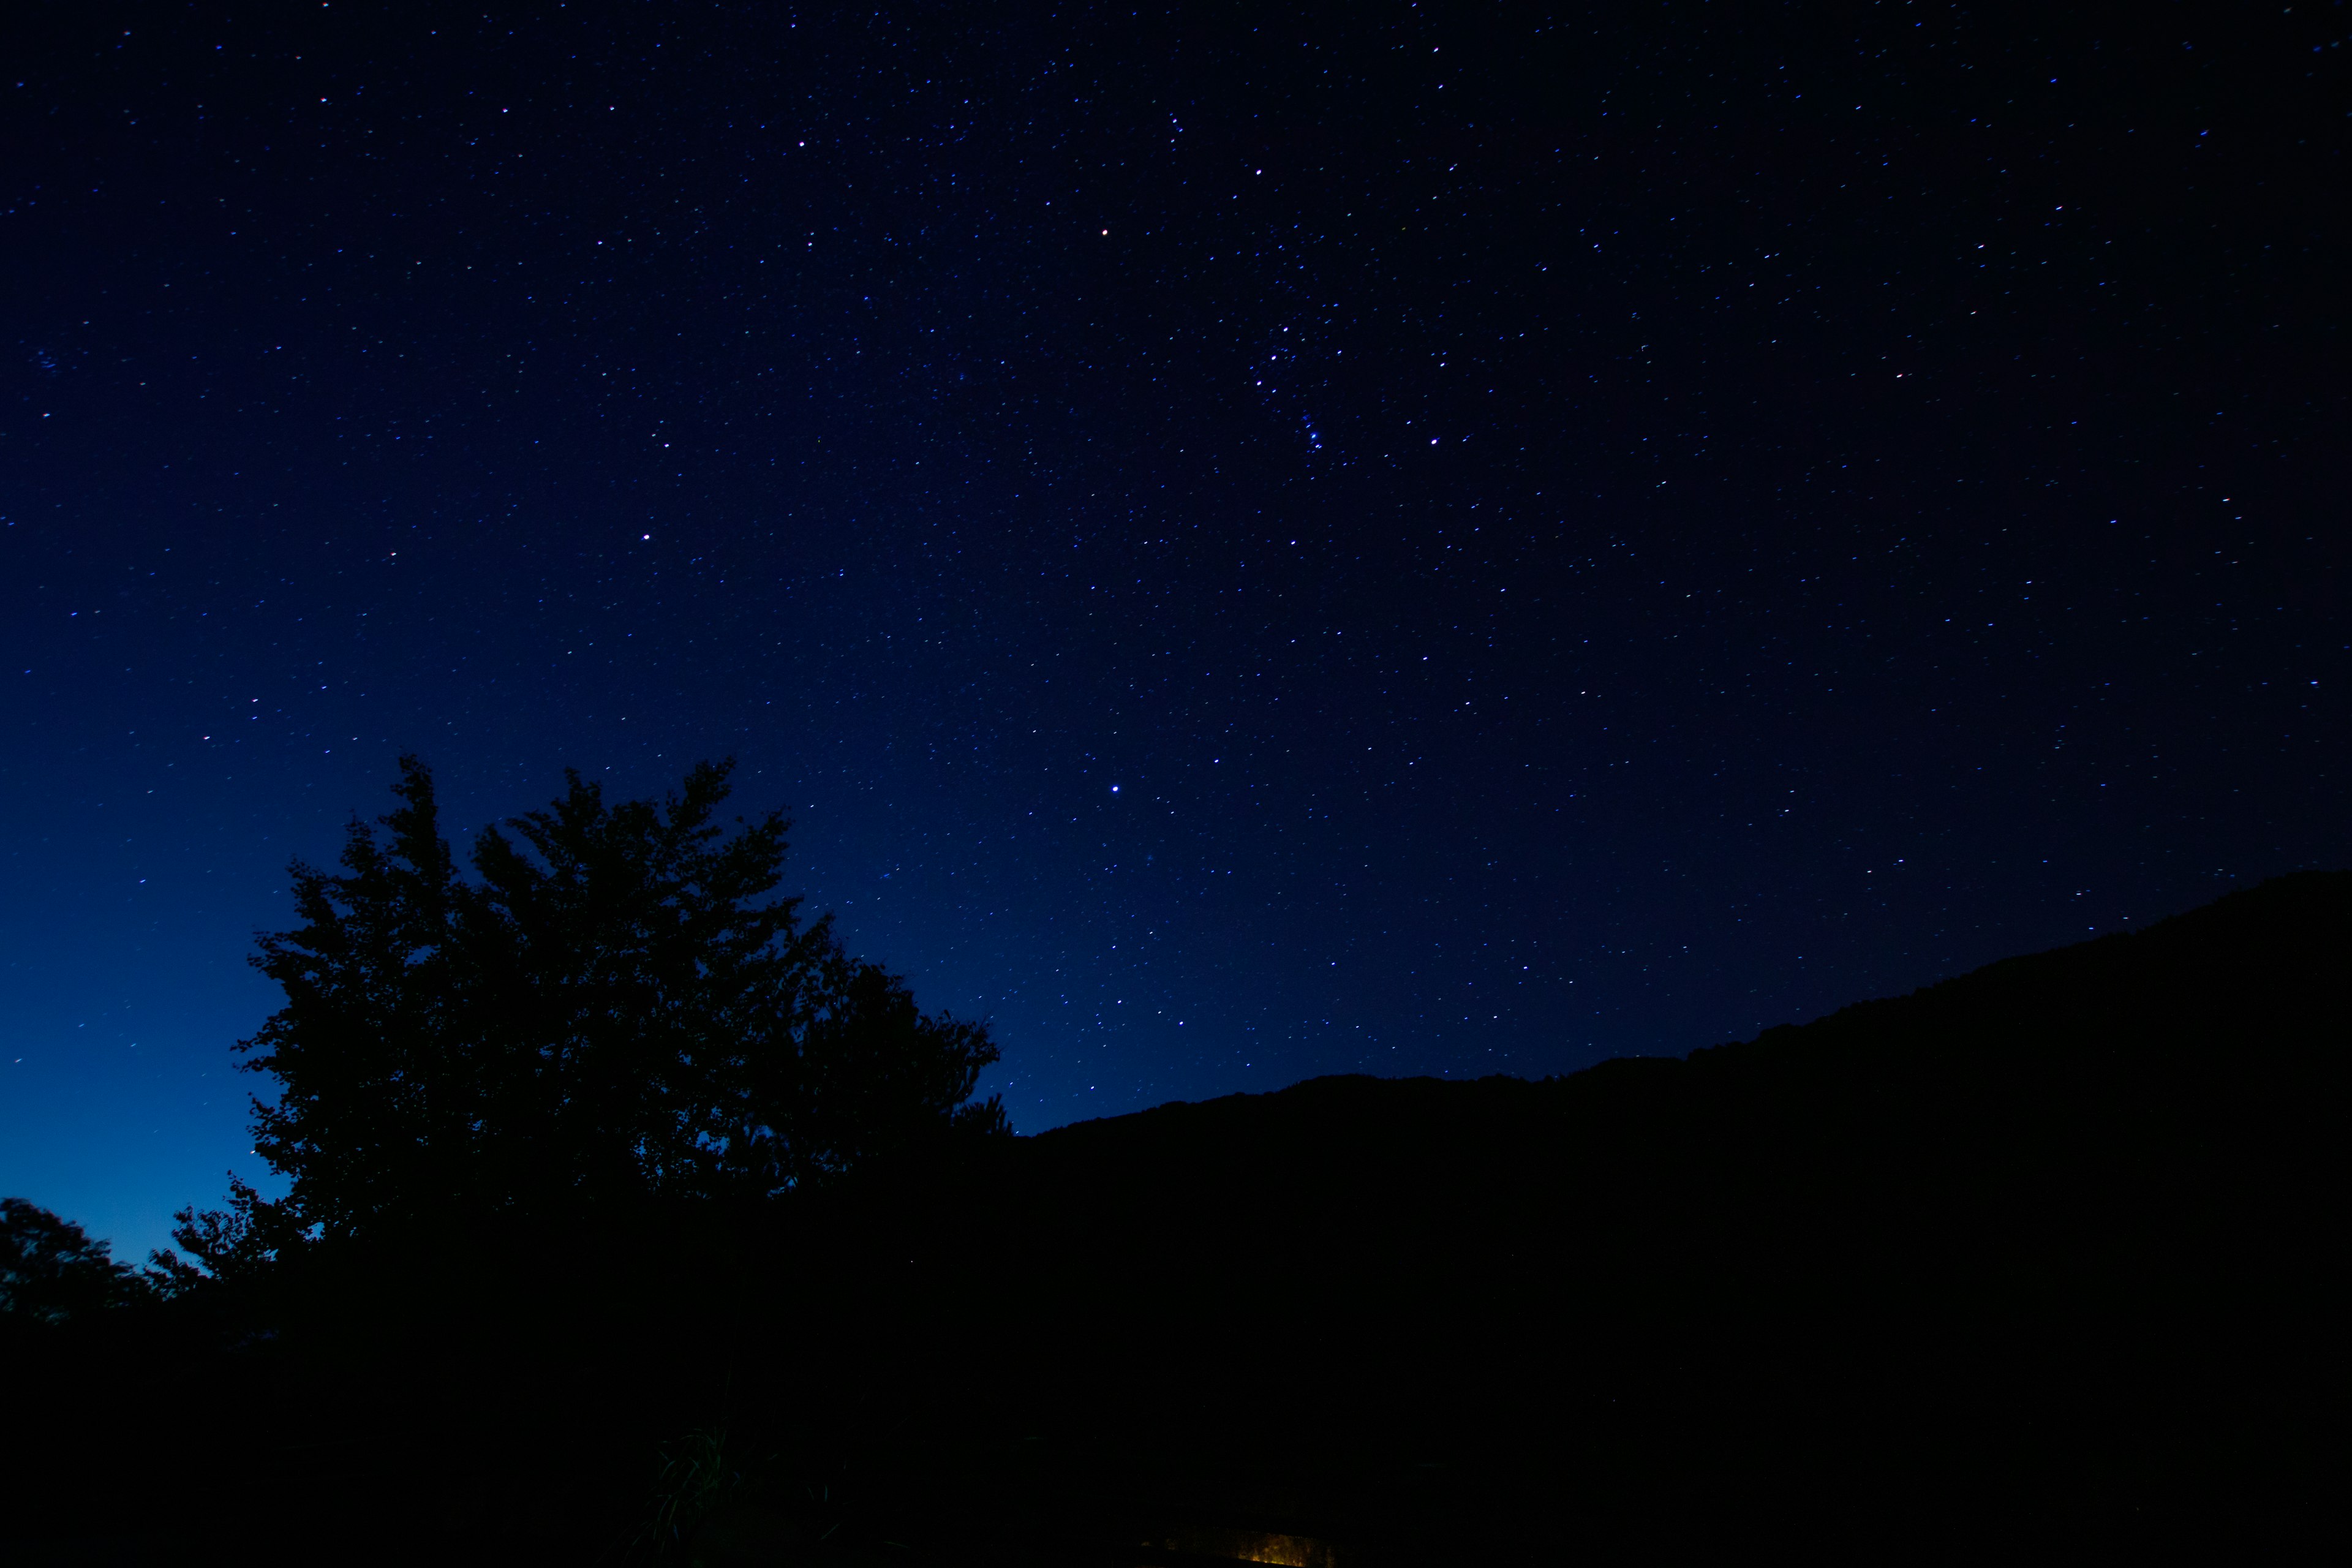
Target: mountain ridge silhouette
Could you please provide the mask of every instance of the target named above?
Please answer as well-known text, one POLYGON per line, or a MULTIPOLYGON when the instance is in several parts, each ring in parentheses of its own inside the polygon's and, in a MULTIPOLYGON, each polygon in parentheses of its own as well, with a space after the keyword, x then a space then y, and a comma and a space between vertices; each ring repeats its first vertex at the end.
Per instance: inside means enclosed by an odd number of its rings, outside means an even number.
POLYGON ((160 1549, 308 1561, 319 1547, 389 1560, 593 1559, 637 1529, 661 1447, 698 1430, 765 1478, 740 1522, 784 1518, 767 1539, 835 1542, 813 1555, 722 1560, 1098 1565, 1183 1559, 1169 1543, 1285 1539, 1362 1568, 1589 1555, 1655 1560, 1778 1542, 1917 1556, 2285 1541, 2329 1499, 2335 1328, 2352 871, 2285 877, 2149 927, 2028 956, 1683 1058, 1622 1058, 1546 1080, 1332 1078, 904 1157, 800 1203, 663 1208, 573 1230, 425 1237, 410 1251, 327 1253, 277 1285, 183 1304, 152 1321, 7 1340, 20 1405, 0 1465, 25 1490, 11 1528, 62 1561, 140 1560, 160 1549), (141 1536, 109 1558, 89 1521, 141 1536))
POLYGON ((1228 1446, 1269 1475, 1284 1459, 1220 1429, 1215 1413, 1261 1405, 1325 1412, 1347 1454, 1292 1489, 1332 1500, 1266 1517, 1270 1526, 1364 1519, 1433 1561, 1452 1550, 1335 1473, 1381 1468, 1365 1451, 1423 1429, 1478 1433, 1454 1466, 1517 1480, 1445 1506, 1499 1523, 1482 1552, 1528 1551, 1527 1494, 1629 1529, 1646 1508, 1695 1533, 1819 1508, 1822 1474, 1871 1475, 1870 1501, 1843 1506, 1882 1523, 1948 1510, 1958 1489, 1982 1520, 2070 1519, 2091 1534, 2216 1519, 2232 1494, 2307 1497, 2315 1479, 2285 1436, 2323 1416, 2295 1360, 2324 1333, 2324 1237, 2337 1234, 2347 1030, 2340 979, 2352 949, 2352 872, 2288 876, 2142 929, 2019 958, 1684 1058, 1621 1058, 1552 1080, 1335 1078, 1058 1128, 1008 1151, 994 1214, 965 1216, 1033 1315, 1032 1354, 1089 1367, 1055 1396, 1100 1428, 1121 1408, 1165 1410, 1171 1440, 1131 1454, 1130 1469, 1167 1471, 1182 1450, 1228 1446))

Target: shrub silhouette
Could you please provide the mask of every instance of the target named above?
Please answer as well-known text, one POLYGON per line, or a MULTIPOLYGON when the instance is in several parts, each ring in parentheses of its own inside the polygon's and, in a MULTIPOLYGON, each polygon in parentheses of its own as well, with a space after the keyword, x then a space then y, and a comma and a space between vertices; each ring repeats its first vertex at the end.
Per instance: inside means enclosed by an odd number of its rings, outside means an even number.
POLYGON ((184 1245, 201 1239, 230 1259, 304 1238, 344 1237, 456 1215, 607 1213, 652 1201, 767 1197, 835 1176, 872 1158, 952 1132, 984 1135, 1005 1128, 998 1101, 970 1102, 977 1074, 998 1057, 983 1026, 920 1013, 902 979, 844 952, 827 917, 803 922, 798 900, 775 898, 788 826, 779 815, 720 824, 731 763, 697 765, 667 800, 612 803, 574 772, 562 797, 477 839, 467 879, 440 833, 432 774, 415 757, 403 758, 396 809, 375 826, 351 824, 337 875, 298 862, 291 868, 300 926, 261 938, 255 964, 285 990, 286 1003, 240 1050, 280 1088, 275 1102, 254 1101, 256 1149, 293 1184, 280 1204, 248 1201, 232 1215, 183 1215, 184 1245))

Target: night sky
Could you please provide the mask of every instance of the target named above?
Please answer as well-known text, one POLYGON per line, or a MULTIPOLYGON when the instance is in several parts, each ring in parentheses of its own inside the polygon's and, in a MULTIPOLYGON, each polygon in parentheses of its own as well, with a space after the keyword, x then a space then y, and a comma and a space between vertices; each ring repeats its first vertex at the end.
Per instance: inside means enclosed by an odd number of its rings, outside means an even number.
POLYGON ((142 1254, 176 1208, 256 1176, 231 1049, 277 1003, 246 962, 255 931, 289 925, 288 858, 331 860, 352 813, 380 814, 404 750, 436 768, 453 837, 551 798, 568 764, 625 795, 660 792, 700 757, 740 757, 738 805, 794 818, 788 882, 935 1007, 991 1020, 1004 1059, 984 1079, 1022 1131, 1334 1072, 1545 1075, 1621 1054, 1680 1052, 2192 906, 2273 873, 2347 863, 2346 194, 2352 15, 2344 5, 1517 5, 1129 7, 199 4, 14 5, 0 25, 0 1184, 142 1254))

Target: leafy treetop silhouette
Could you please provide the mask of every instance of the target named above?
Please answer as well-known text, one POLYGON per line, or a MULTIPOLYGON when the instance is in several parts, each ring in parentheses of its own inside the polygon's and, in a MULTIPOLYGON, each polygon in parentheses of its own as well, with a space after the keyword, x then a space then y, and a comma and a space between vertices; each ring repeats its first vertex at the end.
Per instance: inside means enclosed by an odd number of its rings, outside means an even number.
POLYGON ((399 807, 373 826, 353 820, 335 875, 296 861, 291 869, 300 926, 260 938, 255 965, 284 989, 286 1003, 239 1051, 280 1086, 274 1104, 254 1099, 256 1149, 292 1186, 277 1205, 246 1198, 237 1214, 182 1215, 182 1243, 234 1265, 300 1235, 336 1237, 452 1214, 593 1209, 652 1199, 767 1196, 829 1179, 878 1154, 950 1131, 984 1135, 1006 1129, 999 1100, 971 1102, 978 1073, 999 1056, 983 1026, 920 1013, 902 979, 843 952, 827 916, 803 923, 796 899, 775 898, 788 826, 781 815, 719 823, 732 763, 698 764, 667 799, 607 804, 599 786, 568 771, 569 789, 550 806, 479 835, 466 879, 440 832, 431 772, 413 755, 400 760, 399 807))
POLYGON ((20 1197, 0 1198, 0 1317, 54 1324, 135 1301, 147 1292, 149 1283, 126 1265, 112 1259, 109 1242, 89 1237, 82 1226, 20 1197))

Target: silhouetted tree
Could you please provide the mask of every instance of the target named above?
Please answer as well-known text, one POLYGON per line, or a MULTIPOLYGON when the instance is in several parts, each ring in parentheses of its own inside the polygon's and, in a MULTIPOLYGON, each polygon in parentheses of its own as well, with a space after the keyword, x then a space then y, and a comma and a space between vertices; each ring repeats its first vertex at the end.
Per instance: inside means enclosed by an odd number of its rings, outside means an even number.
POLYGON ((53 1323, 131 1303, 146 1293, 147 1284, 130 1266, 112 1259, 109 1242, 89 1237, 80 1226, 19 1197, 0 1198, 0 1315, 53 1323))
POLYGON ((383 837, 355 819, 334 875, 298 862, 291 868, 300 926, 262 938, 255 964, 283 988, 287 1002, 241 1049, 280 1086, 274 1104, 255 1100, 257 1150, 293 1184, 282 1205, 248 1202, 209 1232, 184 1215, 184 1246, 203 1234, 232 1260, 261 1237, 280 1247, 295 1233, 352 1235, 381 1220, 448 1213, 592 1207, 653 1197, 762 1196, 833 1176, 875 1155, 950 1130, 985 1134, 1005 1126, 999 1102, 969 1103, 979 1072, 998 1056, 982 1026, 919 1013, 902 979, 844 952, 826 917, 803 924, 796 899, 773 898, 786 846, 781 816, 718 824, 731 764, 698 764, 667 800, 607 804, 598 785, 572 773, 563 797, 478 838, 467 879, 440 833, 430 771, 405 757, 383 837))
POLYGON ((286 1246, 298 1242, 306 1226, 293 1205, 268 1202, 233 1173, 229 1173, 230 1196, 226 1210, 199 1210, 186 1206, 175 1213, 172 1237, 190 1257, 183 1259, 173 1248, 151 1251, 145 1275, 162 1295, 177 1296, 211 1279, 234 1279, 255 1274, 286 1246))

